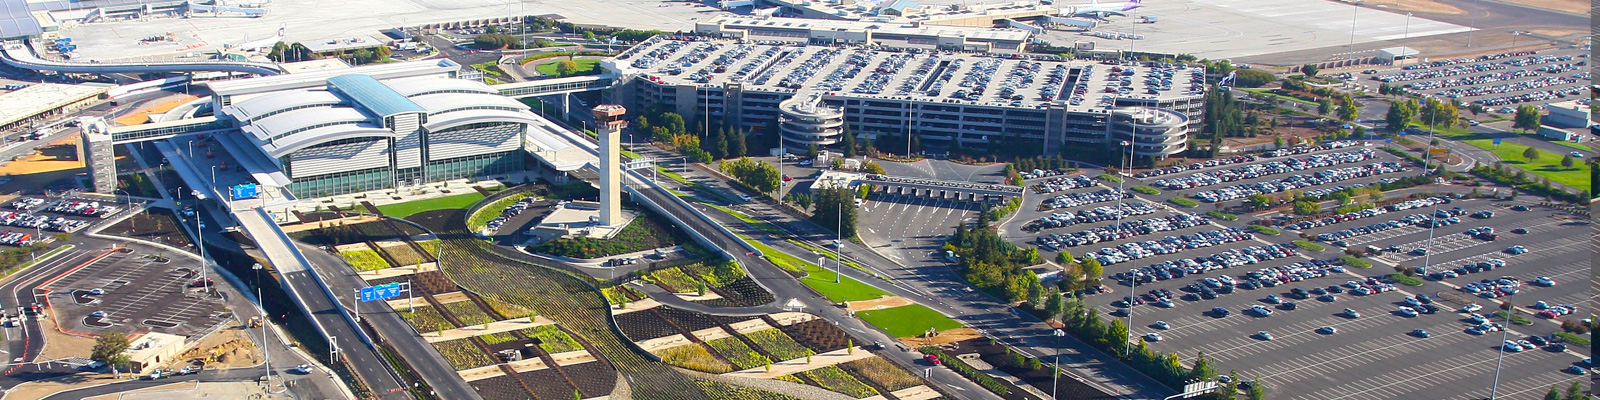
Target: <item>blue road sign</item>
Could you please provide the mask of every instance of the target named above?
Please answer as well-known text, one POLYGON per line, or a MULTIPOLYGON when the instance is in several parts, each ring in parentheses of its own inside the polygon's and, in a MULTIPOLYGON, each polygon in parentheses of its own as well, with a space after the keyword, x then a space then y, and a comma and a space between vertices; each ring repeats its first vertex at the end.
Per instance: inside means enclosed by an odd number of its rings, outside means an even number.
POLYGON ((231 192, 233 200, 250 199, 259 197, 259 189, 257 185, 253 184, 244 184, 240 185, 237 185, 231 188, 231 192))
POLYGON ((1386 137, 1385 142, 1388 143, 1392 143, 1393 141, 1393 139, 1387 139, 1386 137))
POLYGON ((401 288, 398 282, 388 284, 364 288, 360 291, 362 302, 367 302, 387 299, 397 297, 401 294, 401 288))
POLYGON ((1501 138, 1496 138, 1494 139, 1493 140, 1493 144, 1496 145, 1500 145, 1502 140, 1501 138))

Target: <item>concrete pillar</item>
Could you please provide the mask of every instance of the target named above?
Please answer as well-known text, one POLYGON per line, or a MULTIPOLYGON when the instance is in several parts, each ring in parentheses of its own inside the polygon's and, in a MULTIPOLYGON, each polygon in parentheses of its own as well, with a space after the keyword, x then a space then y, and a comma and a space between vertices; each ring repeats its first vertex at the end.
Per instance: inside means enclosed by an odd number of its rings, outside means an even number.
POLYGON ((600 224, 604 226, 614 226, 622 218, 620 187, 621 183, 620 146, 620 129, 604 128, 599 132, 600 190, 600 224))

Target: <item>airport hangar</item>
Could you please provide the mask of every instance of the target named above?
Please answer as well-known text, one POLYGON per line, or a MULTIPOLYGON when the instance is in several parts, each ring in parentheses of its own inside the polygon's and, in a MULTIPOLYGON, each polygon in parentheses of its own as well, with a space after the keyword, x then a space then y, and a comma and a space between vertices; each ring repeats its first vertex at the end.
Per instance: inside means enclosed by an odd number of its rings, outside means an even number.
POLYGON ((207 105, 215 115, 109 129, 109 136, 122 142, 191 134, 211 134, 234 155, 260 185, 288 190, 283 200, 312 198, 424 184, 463 178, 481 178, 531 170, 558 177, 594 160, 572 144, 580 138, 529 111, 528 106, 481 82, 456 78, 461 66, 449 60, 429 60, 205 83, 213 93, 207 105))
POLYGON ((1132 137, 1136 156, 1159 159, 1186 151, 1190 132, 1198 132, 1203 106, 1203 67, 1182 65, 1128 66, 1009 54, 977 54, 940 51, 932 45, 890 51, 888 46, 812 45, 805 36, 756 36, 753 30, 729 39, 681 40, 655 37, 601 63, 619 82, 607 100, 639 110, 654 104, 668 104, 676 112, 692 119, 710 115, 728 125, 758 130, 777 124, 787 152, 804 152, 810 145, 833 146, 845 130, 867 137, 917 135, 926 146, 947 147, 958 139, 963 147, 980 147, 997 143, 1052 155, 1063 150, 1102 151, 1132 137))

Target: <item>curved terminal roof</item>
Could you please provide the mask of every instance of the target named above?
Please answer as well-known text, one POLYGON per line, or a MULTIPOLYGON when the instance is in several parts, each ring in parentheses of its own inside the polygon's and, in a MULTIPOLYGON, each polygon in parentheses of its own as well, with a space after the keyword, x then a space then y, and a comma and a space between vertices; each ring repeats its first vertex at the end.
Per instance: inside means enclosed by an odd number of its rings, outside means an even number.
MULTIPOLYGON (((362 123, 371 121, 370 117, 353 108, 345 107, 314 107, 285 112, 255 121, 243 127, 244 131, 252 134, 257 141, 264 144, 274 142, 273 138, 313 126, 338 124, 345 125, 362 123)), ((279 140, 288 139, 299 134, 277 139, 279 140)))
POLYGON ((480 82, 461 79, 414 78, 388 81, 391 88, 405 97, 416 97, 420 95, 431 93, 469 92, 499 95, 498 91, 480 82))
POLYGON ((394 133, 381 127, 366 125, 354 126, 337 125, 317 128, 298 133, 262 147, 270 157, 277 158, 290 154, 297 150, 319 144, 342 139, 365 137, 395 137, 394 133))
POLYGON ((352 74, 333 77, 327 80, 330 90, 338 92, 347 97, 362 108, 380 117, 386 117, 398 114, 412 112, 426 112, 423 108, 381 82, 369 75, 352 74))
POLYGON ((486 108, 491 107, 520 111, 526 111, 528 106, 516 100, 506 97, 497 95, 488 95, 476 93, 451 93, 447 92, 423 95, 412 97, 412 101, 426 109, 430 117, 445 113, 451 110, 459 111, 476 107, 486 108))
POLYGON ((239 121, 247 121, 265 115, 287 109, 321 105, 330 106, 344 103, 344 99, 330 92, 321 90, 295 90, 254 97, 237 102, 225 109, 225 113, 239 121))
POLYGON ((430 131, 438 131, 466 124, 482 122, 520 122, 532 124, 538 122, 535 115, 526 111, 511 111, 487 109, 477 109, 446 113, 443 117, 431 118, 424 126, 430 131))

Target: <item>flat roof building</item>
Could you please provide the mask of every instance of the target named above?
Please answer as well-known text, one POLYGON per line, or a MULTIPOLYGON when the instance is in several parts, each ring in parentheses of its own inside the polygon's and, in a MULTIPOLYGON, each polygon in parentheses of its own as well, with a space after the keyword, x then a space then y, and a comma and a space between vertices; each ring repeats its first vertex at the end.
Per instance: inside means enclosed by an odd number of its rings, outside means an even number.
POLYGON ((914 22, 928 24, 979 27, 993 27, 996 21, 1006 19, 1033 18, 1060 14, 1058 8, 1035 1, 1024 0, 990 4, 956 4, 937 6, 924 6, 908 0, 869 1, 861 0, 762 0, 762 4, 771 4, 781 7, 786 13, 808 19, 900 23, 914 22))
POLYGON ((1054 154, 1065 149, 1100 149, 1130 135, 1122 132, 1137 129, 1138 154, 1161 157, 1185 151, 1189 132, 1198 130, 1205 87, 1203 67, 1177 64, 1144 63, 1114 64, 1073 61, 1054 56, 964 53, 851 46, 829 46, 777 41, 677 40, 656 37, 603 62, 605 68, 619 73, 625 83, 613 96, 631 108, 663 103, 690 120, 708 115, 729 125, 750 128, 777 127, 789 152, 804 151, 807 145, 831 146, 845 130, 870 137, 917 135, 925 146, 987 148, 1013 154, 1054 154), (1123 115, 1116 123, 1110 117, 1123 115))
POLYGON ((932 25, 916 22, 878 22, 789 18, 755 18, 736 16, 719 16, 708 21, 696 23, 695 33, 734 39, 766 40, 826 44, 851 44, 906 48, 922 48, 977 52, 1021 52, 1031 37, 1031 32, 1018 29, 932 25))
POLYGON ((85 84, 73 85, 46 83, 32 83, 23 88, 0 94, 0 130, 20 129, 62 114, 74 112, 95 102, 113 86, 101 84, 85 84))

